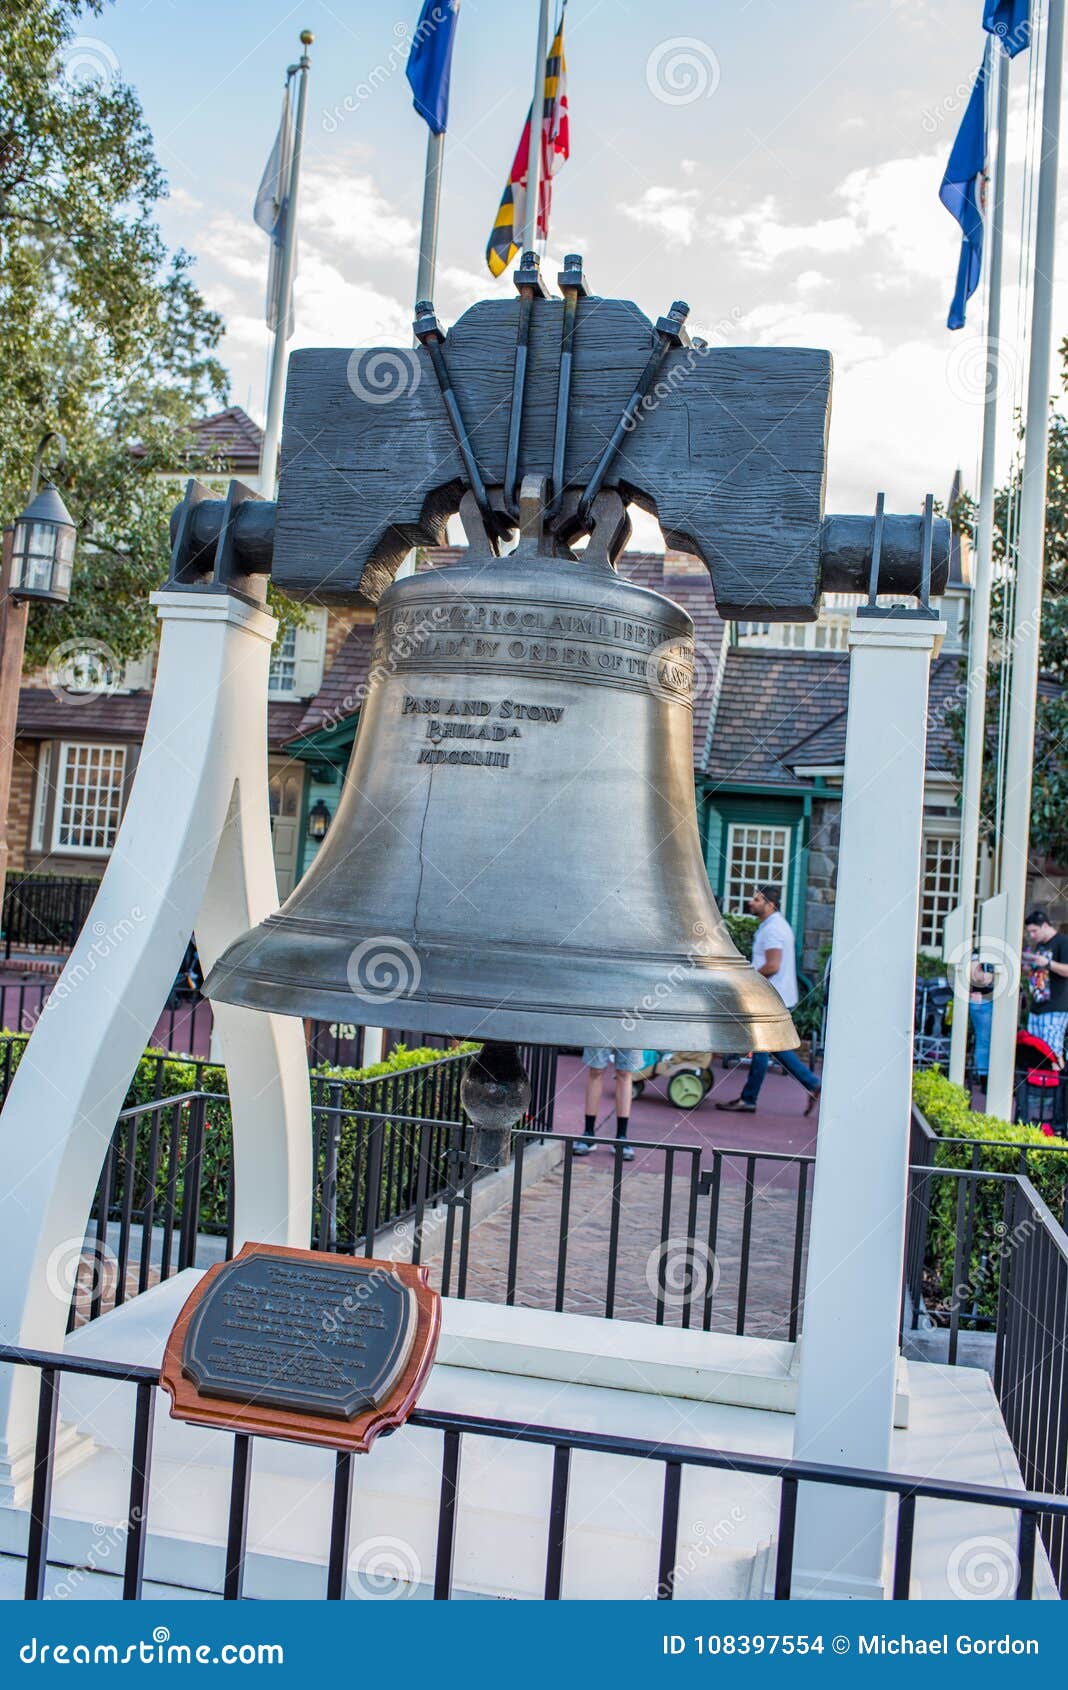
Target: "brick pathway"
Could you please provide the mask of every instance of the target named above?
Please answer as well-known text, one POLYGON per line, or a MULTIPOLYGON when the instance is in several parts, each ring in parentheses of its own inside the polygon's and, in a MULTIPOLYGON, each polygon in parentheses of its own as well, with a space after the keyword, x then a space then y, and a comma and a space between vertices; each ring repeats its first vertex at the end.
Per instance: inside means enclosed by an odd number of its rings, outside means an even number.
MULTIPOLYGON (((695 1277, 690 1325, 701 1325, 708 1276, 712 1278, 711 1328, 736 1331, 741 1311, 745 1332, 770 1337, 788 1336, 797 1216, 797 1167, 758 1160, 753 1168, 745 1307, 739 1311, 742 1259, 745 1252, 746 1150, 810 1154, 815 1144, 815 1117, 804 1119, 805 1093, 785 1076, 768 1075, 757 1115, 726 1116, 713 1108, 714 1097, 736 1095, 745 1074, 716 1070, 715 1092, 695 1112, 674 1111, 657 1083, 634 1107, 629 1134, 646 1145, 623 1169, 619 1187, 618 1260, 612 1312, 620 1318, 651 1322, 656 1318, 658 1281, 665 1289, 665 1323, 683 1325, 688 1271, 695 1277), (707 1252, 711 1197, 697 1197, 694 1253, 687 1251, 692 1159, 675 1150, 669 1224, 662 1225, 667 1146, 696 1146, 702 1170, 712 1170, 715 1148, 742 1152, 722 1159, 715 1255, 707 1252)), ((613 1214, 614 1156, 607 1146, 574 1163, 567 1245, 564 1311, 605 1314, 613 1214)), ((522 1194, 515 1301, 524 1307, 555 1307, 563 1186, 562 1167, 522 1194)), ((471 1229, 466 1296, 492 1302, 506 1301, 512 1210, 509 1204, 471 1229)), ((557 1131, 582 1131, 583 1073, 576 1058, 562 1058, 555 1115, 557 1131)), ((606 1141, 615 1130, 607 1091, 599 1131, 606 1141)), ((441 1252, 427 1259, 435 1284, 441 1285, 441 1252)), ((450 1265, 450 1291, 458 1288, 458 1244, 450 1265)))

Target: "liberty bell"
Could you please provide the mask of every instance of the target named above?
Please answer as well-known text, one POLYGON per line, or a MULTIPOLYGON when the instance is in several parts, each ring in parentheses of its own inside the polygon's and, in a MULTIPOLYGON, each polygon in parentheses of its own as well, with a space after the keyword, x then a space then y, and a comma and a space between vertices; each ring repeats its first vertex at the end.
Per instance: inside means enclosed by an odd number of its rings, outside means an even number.
POLYGON ((228 949, 210 976, 207 991, 215 999, 328 1020, 353 1019, 493 1041, 663 1049, 782 1050, 798 1042, 782 1000, 736 951, 713 900, 701 852, 692 775, 693 623, 679 606, 618 576, 607 555, 604 524, 615 533, 625 516, 618 495, 604 493, 586 552, 576 557, 544 533, 545 481, 530 476, 521 487, 519 546, 506 557, 493 556, 470 500, 463 512, 475 531, 464 559, 396 582, 382 595, 375 625, 369 690, 337 814, 311 869, 279 911, 228 949))
POLYGON ((264 1010, 471 1037, 486 1045, 475 1089, 494 1128, 504 1094, 519 1095, 507 1042, 733 1052, 791 1049, 798 1041, 783 1001, 733 946, 711 894, 697 829, 692 750, 693 622, 678 605, 617 575, 633 502, 657 517, 666 542, 705 561, 721 617, 812 621, 824 590, 877 593, 940 591, 948 574, 949 524, 924 516, 843 516, 823 516, 832 365, 823 350, 713 346, 688 337, 682 301, 653 323, 629 301, 591 297, 578 255, 568 256, 552 299, 529 252, 516 270, 517 298, 480 301, 444 334, 428 301, 416 307, 416 349, 300 350, 290 358, 278 504, 233 485, 224 504, 193 483, 174 520, 173 583, 254 595, 260 574, 297 598, 377 605, 370 679, 339 808, 312 868, 278 911, 222 954, 205 985, 211 998, 264 1010), (412 546, 442 546, 458 509, 470 543, 461 560, 395 578, 412 546))

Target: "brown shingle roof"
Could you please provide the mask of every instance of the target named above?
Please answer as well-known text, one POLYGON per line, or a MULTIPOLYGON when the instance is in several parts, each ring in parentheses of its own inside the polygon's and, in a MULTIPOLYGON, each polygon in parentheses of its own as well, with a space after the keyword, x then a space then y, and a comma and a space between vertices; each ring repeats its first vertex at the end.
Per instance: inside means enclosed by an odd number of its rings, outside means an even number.
MULTIPOLYGON (((232 406, 192 424, 195 454, 211 457, 219 463, 222 471, 235 475, 258 476, 263 430, 240 406, 232 406)), ((145 449, 140 443, 131 447, 131 455, 136 458, 144 457, 145 449)))
POLYGON ((308 735, 337 726, 357 713, 361 704, 370 664, 374 625, 368 621, 352 626, 323 680, 319 692, 304 708, 293 734, 308 735))
POLYGON ((264 430, 239 406, 231 406, 194 424, 193 431, 198 452, 224 459, 228 470, 258 473, 264 430))
POLYGON ((844 654, 735 648, 729 649, 706 772, 717 782, 752 782, 764 785, 797 785, 797 778, 787 754, 844 711, 847 701, 849 658, 844 654))
MULTIPOLYGON (((16 737, 33 740, 90 738, 140 742, 144 737, 152 696, 148 690, 126 693, 102 694, 77 700, 66 699, 46 687, 23 686, 20 690, 16 737)), ((268 705, 268 748, 276 752, 296 734, 304 709, 303 702, 271 701, 268 705)))
MULTIPOLYGON (((847 718, 849 661, 847 654, 730 649, 707 772, 717 781, 753 782, 771 786, 798 783, 798 768, 841 767, 844 761, 847 718)), ((956 771, 955 747, 950 726, 950 707, 960 701, 964 664, 957 655, 938 659, 931 670, 926 766, 929 773, 952 774, 956 771)))

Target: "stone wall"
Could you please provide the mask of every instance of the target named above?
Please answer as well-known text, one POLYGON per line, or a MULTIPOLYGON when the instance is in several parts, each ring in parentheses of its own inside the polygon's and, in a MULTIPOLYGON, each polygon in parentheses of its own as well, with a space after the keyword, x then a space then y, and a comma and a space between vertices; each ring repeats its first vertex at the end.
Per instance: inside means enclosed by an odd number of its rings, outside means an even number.
POLYGON ((831 942, 839 845, 841 805, 839 799, 822 799, 813 802, 809 839, 807 895, 803 946, 801 964, 804 971, 814 978, 817 971, 817 958, 821 947, 831 942))

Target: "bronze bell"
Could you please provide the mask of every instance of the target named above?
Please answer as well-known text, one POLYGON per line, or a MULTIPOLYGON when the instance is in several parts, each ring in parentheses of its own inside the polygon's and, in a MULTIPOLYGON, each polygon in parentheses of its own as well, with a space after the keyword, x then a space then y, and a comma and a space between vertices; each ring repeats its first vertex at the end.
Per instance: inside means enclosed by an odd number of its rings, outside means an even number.
POLYGON ((498 1041, 724 1052, 792 1049, 798 1038, 777 992, 735 950, 711 894, 698 835, 692 759, 693 622, 679 606, 616 575, 597 530, 579 558, 542 535, 542 483, 523 483, 520 545, 503 559, 475 539, 461 561, 394 582, 381 597, 375 626, 371 680, 337 813, 313 865, 280 910, 228 948, 211 973, 205 990, 216 1000, 272 1011, 498 1041))

